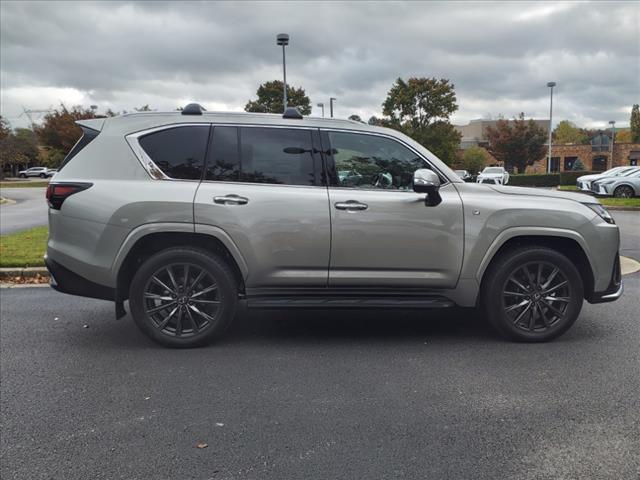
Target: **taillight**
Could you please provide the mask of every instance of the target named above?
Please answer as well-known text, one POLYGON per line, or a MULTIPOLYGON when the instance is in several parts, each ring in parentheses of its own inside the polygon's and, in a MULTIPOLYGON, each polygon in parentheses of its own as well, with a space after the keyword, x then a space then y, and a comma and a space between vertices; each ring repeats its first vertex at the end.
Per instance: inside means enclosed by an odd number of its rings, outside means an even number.
POLYGON ((93 185, 90 183, 49 183, 46 192, 46 197, 49 207, 59 211, 64 201, 70 196, 74 194, 87 189, 93 185))

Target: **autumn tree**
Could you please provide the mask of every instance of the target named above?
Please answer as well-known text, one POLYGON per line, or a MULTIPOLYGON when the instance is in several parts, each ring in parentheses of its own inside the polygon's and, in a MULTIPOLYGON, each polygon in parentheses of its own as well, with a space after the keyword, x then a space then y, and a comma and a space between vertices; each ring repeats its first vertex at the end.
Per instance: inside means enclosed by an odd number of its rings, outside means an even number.
POLYGON ((486 152, 483 148, 476 146, 472 146, 465 150, 462 156, 462 161, 465 170, 466 170, 472 174, 476 174, 484 168, 488 156, 486 152))
POLYGON ((90 109, 79 106, 75 106, 69 109, 62 103, 59 108, 46 115, 41 126, 36 127, 35 131, 41 144, 47 148, 67 153, 82 135, 82 130, 75 122, 79 120, 95 118, 94 112, 90 109))
POLYGON ((640 106, 637 104, 633 104, 630 120, 631 141, 635 143, 640 143, 640 106))
POLYGON ((449 121, 450 116, 458 109, 457 101, 453 84, 446 79, 426 78, 418 78, 412 77, 406 81, 399 77, 389 91, 386 99, 382 105, 383 113, 386 117, 381 123, 385 126, 399 130, 410 136, 430 150, 446 163, 450 164, 455 160, 461 137, 449 121))
POLYGON ((10 170, 14 176, 18 167, 22 166, 26 167, 35 162, 38 158, 37 138, 31 129, 21 128, 13 131, 8 123, 0 116, 0 177, 3 177, 5 170, 10 170))
POLYGON ((583 144, 588 142, 588 136, 574 124, 567 120, 561 121, 553 132, 553 138, 555 143, 562 144, 583 144))
POLYGON ((538 125, 532 120, 526 120, 522 113, 511 121, 499 119, 494 127, 488 126, 486 133, 489 143, 488 150, 495 158, 504 163, 506 167, 517 168, 518 173, 524 173, 527 167, 544 157, 545 150, 546 134, 543 128, 538 125))
POLYGON ((629 129, 623 129, 619 130, 616 130, 615 137, 615 142, 618 143, 633 143, 632 141, 632 137, 631 130, 629 129))
MULTIPOLYGON (((245 107, 245 111, 249 112, 268 113, 281 113, 284 111, 283 92, 283 82, 279 80, 264 82, 258 88, 256 93, 258 98, 255 100, 249 100, 245 107)), ((311 115, 311 103, 303 88, 297 88, 287 85, 287 105, 297 107, 301 114, 306 115, 311 115)))

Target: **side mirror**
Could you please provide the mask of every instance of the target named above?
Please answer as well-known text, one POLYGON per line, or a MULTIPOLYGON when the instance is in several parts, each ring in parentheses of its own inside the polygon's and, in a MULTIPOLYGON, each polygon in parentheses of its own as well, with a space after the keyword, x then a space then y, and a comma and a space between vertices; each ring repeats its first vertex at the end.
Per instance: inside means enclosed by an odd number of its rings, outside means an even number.
POLYGON ((435 206, 441 203, 442 199, 439 193, 440 184, 440 180, 437 174, 431 170, 427 169, 419 169, 414 172, 413 179, 413 190, 418 193, 426 193, 427 195, 425 199, 425 206, 435 206))

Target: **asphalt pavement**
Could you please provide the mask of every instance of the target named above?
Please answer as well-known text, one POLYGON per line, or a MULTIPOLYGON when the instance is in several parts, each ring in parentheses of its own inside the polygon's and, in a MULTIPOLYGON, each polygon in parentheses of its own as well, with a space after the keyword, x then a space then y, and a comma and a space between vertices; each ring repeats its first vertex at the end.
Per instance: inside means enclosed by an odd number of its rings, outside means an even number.
POLYGON ((640 261, 640 211, 612 211, 610 212, 620 229, 621 244, 620 245, 620 254, 627 257, 633 258, 640 261))
POLYGON ((1 479, 395 479, 637 479, 640 472, 640 273, 625 276, 626 294, 616 303, 584 306, 580 319, 566 335, 548 344, 516 344, 498 339, 472 311, 241 312, 228 337, 214 346, 191 350, 168 350, 155 345, 138 331, 129 316, 116 322, 112 303, 63 295, 46 288, 0 289, 1 437, 1 479))
POLYGON ((28 229, 39 226, 46 225, 48 221, 47 217, 48 209, 45 197, 46 188, 36 187, 31 188, 9 188, 1 189, 1 196, 15 201, 15 204, 0 205, 0 233, 2 235, 28 229))

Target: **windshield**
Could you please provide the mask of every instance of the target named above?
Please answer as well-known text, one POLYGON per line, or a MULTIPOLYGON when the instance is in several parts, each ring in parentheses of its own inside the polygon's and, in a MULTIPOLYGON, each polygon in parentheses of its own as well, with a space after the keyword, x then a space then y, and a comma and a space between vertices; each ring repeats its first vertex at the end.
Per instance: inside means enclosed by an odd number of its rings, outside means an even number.
POLYGON ((603 173, 602 176, 608 176, 606 177, 613 176, 617 176, 629 171, 633 169, 630 167, 615 167, 603 173))
POLYGON ((488 167, 483 170, 483 173, 502 173, 503 171, 504 170, 500 167, 488 167))
POLYGON ((640 171, 640 169, 636 168, 632 168, 627 170, 619 172, 618 175, 621 176, 625 177, 629 176, 633 176, 640 171))

